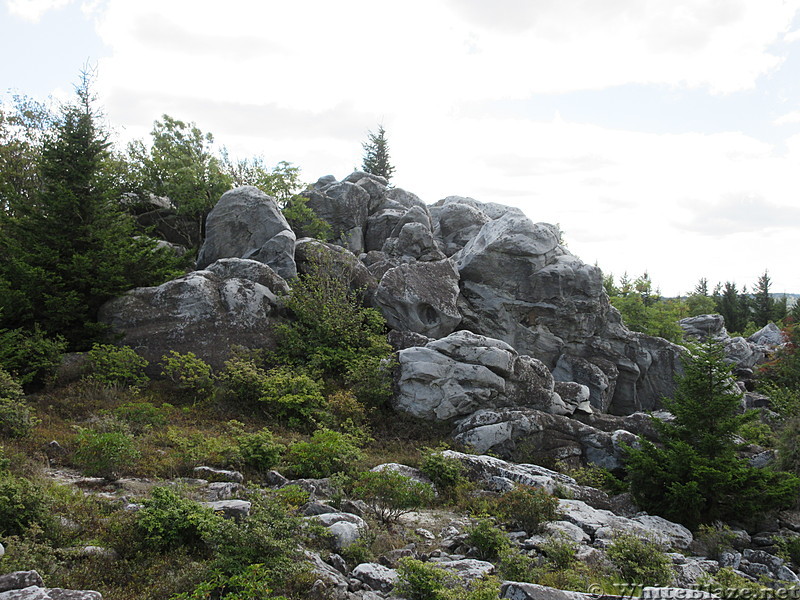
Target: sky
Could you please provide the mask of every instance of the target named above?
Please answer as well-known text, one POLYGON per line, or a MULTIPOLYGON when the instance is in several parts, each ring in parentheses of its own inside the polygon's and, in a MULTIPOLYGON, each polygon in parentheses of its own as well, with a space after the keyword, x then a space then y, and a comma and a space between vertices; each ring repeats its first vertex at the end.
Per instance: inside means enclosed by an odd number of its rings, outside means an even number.
POLYGON ((750 287, 768 270, 774 292, 800 293, 797 245, 800 233, 800 0, 337 0, 185 0, 0 0, 0 92, 12 91, 38 98, 68 99, 84 68, 95 70, 95 92, 119 143, 148 137, 154 121, 164 114, 195 124, 237 158, 260 156, 270 165, 286 160, 300 167, 305 182, 330 174, 340 179, 360 167, 367 134, 382 124, 387 132, 395 184, 431 204, 452 194, 519 207, 535 222, 559 223, 570 251, 607 274, 637 276, 647 271, 664 296, 686 294, 704 276, 711 283, 730 281, 750 287))

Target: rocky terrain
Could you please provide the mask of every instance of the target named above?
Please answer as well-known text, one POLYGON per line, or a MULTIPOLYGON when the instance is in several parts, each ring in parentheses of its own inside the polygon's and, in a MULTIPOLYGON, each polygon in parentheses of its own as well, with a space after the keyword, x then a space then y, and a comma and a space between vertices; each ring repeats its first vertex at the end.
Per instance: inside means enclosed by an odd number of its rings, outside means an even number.
MULTIPOLYGON (((103 306, 101 316, 121 344, 129 345, 154 364, 169 350, 191 351, 215 368, 221 368, 234 346, 274 348, 276 325, 288 319, 283 299, 297 273, 304 273, 313 254, 341 272, 386 319, 397 360, 393 409, 417 418, 449 424, 452 440, 472 453, 445 451, 443 456, 460 462, 477 492, 491 499, 521 483, 558 495, 558 516, 536 531, 508 531, 508 543, 520 554, 543 563, 552 539, 569 541, 579 562, 599 566, 610 560, 605 551, 622 534, 654 542, 669 558, 670 586, 687 589, 712 580, 725 567, 746 581, 770 580, 776 588, 800 582, 788 564, 776 556, 773 535, 800 536, 800 514, 787 511, 749 531, 733 527, 730 545, 712 553, 685 527, 639 511, 626 494, 612 495, 552 470, 519 461, 521 451, 576 470, 590 464, 613 471, 621 470, 623 446, 656 437, 650 415, 673 392, 683 347, 627 329, 605 293, 600 270, 581 261, 562 244, 557 227, 531 221, 517 209, 451 196, 429 206, 410 192, 388 186, 384 179, 357 171, 340 181, 324 176, 306 192, 309 207, 331 226, 336 244, 297 238, 273 200, 252 186, 226 192, 209 215, 196 270, 156 287, 135 289, 103 306)), ((334 498, 334 484, 327 480, 289 480, 275 471, 268 482, 273 489, 296 484, 313 495, 301 510, 305 518, 326 528, 334 541, 334 551, 322 554, 306 551, 319 597, 371 600, 393 597, 399 559, 411 556, 452 573, 464 584, 497 573, 498 566, 467 541, 474 519, 441 510, 420 510, 404 515, 399 523, 416 540, 351 568, 340 555, 370 532, 367 506, 353 499, 334 498)), ((723 341, 744 382, 781 340, 778 330, 766 328, 748 340, 729 337, 716 315, 683 320, 686 335, 723 341)), ((187 485, 215 510, 235 519, 248 519, 248 494, 261 493, 238 474, 200 469, 187 485)), ((99 598, 99 593, 45 589, 36 573, 0 575, 0 599, 99 598)), ((517 600, 598 597, 549 587, 504 580, 499 597, 517 600)), ((133 511, 143 484, 121 479, 106 494, 133 511)), ((421 481, 428 481, 422 473, 404 465, 383 465, 421 481)), ((681 593, 649 589, 644 596, 684 597, 681 593)), ((75 474, 69 485, 87 487, 87 480, 75 474)), ((745 401, 757 406, 758 396, 751 394, 745 401)))

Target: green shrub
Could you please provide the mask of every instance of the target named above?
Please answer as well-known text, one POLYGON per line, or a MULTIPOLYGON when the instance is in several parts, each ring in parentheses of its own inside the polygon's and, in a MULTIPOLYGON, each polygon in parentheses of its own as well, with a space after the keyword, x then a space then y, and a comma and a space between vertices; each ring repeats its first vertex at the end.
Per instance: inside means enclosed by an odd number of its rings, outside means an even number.
POLYGON ((265 407, 268 414, 291 425, 305 425, 312 424, 317 420, 325 405, 325 399, 322 392, 323 384, 302 371, 284 366, 279 366, 268 371, 264 379, 261 394, 258 399, 265 407))
POLYGON ((119 386, 137 388, 146 384, 149 380, 144 371, 148 364, 147 360, 140 356, 130 346, 118 346, 95 343, 88 353, 89 360, 91 367, 91 373, 88 378, 106 386, 119 386))
POLYGON ((428 448, 423 448, 423 458, 419 468, 434 484, 440 493, 447 493, 451 491, 464 481, 464 467, 458 459, 451 457, 444 456, 442 453, 443 448, 432 449, 428 448))
POLYGON ((276 443, 273 434, 265 428, 253 433, 242 433, 236 437, 242 462, 246 465, 251 467, 260 471, 268 471, 278 464, 281 455, 285 448, 282 444, 276 443))
POLYGON ((730 567, 725 567, 718 570, 714 575, 707 574, 698 579, 698 588, 711 593, 725 600, 746 600, 754 598, 763 598, 780 597, 776 595, 773 597, 774 591, 748 579, 738 574, 730 567))
POLYGON ((51 523, 50 508, 50 500, 41 488, 28 480, 0 470, 0 534, 4 536, 22 535, 29 526, 33 524, 45 525, 51 523))
POLYGON ((162 363, 163 369, 161 374, 166 377, 182 391, 197 398, 207 397, 213 389, 213 379, 211 366, 191 352, 183 354, 173 350, 169 354, 162 356, 162 363))
POLYGON ((135 402, 127 402, 114 409, 112 413, 115 418, 129 425, 135 433, 140 434, 151 429, 163 427, 168 424, 170 415, 173 409, 171 404, 165 403, 161 407, 157 407, 151 403, 146 401, 137 401, 135 402))
POLYGON ((785 560, 790 561, 796 565, 800 565, 800 536, 775 536, 773 539, 779 550, 779 556, 785 560))
POLYGON ((673 577, 670 559, 654 541, 639 538, 632 534, 619 534, 613 541, 606 551, 608 557, 624 581, 649 586, 664 586, 669 584, 673 577))
POLYGON ((520 485, 502 495, 498 503, 498 514, 513 527, 518 527, 530 534, 538 532, 544 522, 557 520, 560 516, 558 499, 543 489, 520 485))
POLYGON ((62 355, 66 349, 67 343, 62 336, 49 337, 37 327, 32 332, 21 329, 9 330, 0 330, 0 368, 12 373, 17 377, 23 386, 48 384, 54 376, 60 364, 62 355))
POLYGON ((286 485, 274 491, 275 500, 288 510, 295 510, 309 501, 310 493, 303 488, 294 484, 286 485))
POLYGON ((28 436, 40 421, 35 416, 32 408, 27 405, 24 400, 0 397, 0 435, 12 438, 20 438, 28 436))
POLYGON ((549 564, 556 570, 566 570, 574 567, 577 561, 577 547, 574 541, 561 532, 559 535, 552 535, 543 543, 541 548, 545 555, 549 564))
POLYGON ((339 553, 346 562, 352 568, 360 564, 374 561, 375 555, 370 546, 370 541, 366 535, 362 535, 353 543, 341 549, 339 553))
POLYGON ((700 525, 694 539, 703 547, 706 554, 709 558, 717 560, 724 551, 732 548, 736 536, 731 530, 729 526, 718 521, 714 523, 700 525))
POLYGON ((493 520, 486 518, 480 518, 477 523, 466 530, 467 537, 465 543, 475 548, 479 558, 483 560, 490 560, 495 559, 503 553, 510 545, 509 539, 505 532, 494 524, 493 520))
POLYGON ((24 394, 22 386, 19 381, 12 376, 9 372, 2 368, 0 368, 0 398, 7 398, 15 400, 19 400, 24 398, 24 394))
POLYGON ((140 455, 136 447, 133 437, 125 432, 113 431, 102 432, 83 428, 79 433, 76 442, 76 449, 72 461, 88 475, 101 477, 111 480, 117 479, 123 473, 131 469, 140 455))
POLYGON ((292 476, 311 478, 324 478, 338 472, 348 473, 354 470, 356 462, 362 460, 364 456, 359 446, 363 440, 356 436, 325 429, 319 429, 313 433, 309 441, 300 441, 292 443, 289 447, 284 459, 287 470, 292 476))
POLYGON ((795 417, 800 416, 800 389, 794 388, 783 387, 768 381, 760 381, 758 385, 758 391, 768 396, 771 410, 777 413, 784 419, 789 419, 795 417))
POLYGON ((224 363, 224 370, 218 378, 228 396, 240 402, 249 404, 257 402, 262 397, 266 375, 266 371, 257 365, 254 359, 243 356, 234 356, 224 363))
POLYGON ((190 551, 203 551, 205 547, 205 539, 221 525, 223 519, 210 509, 181 496, 172 489, 164 487, 152 488, 150 498, 143 501, 144 507, 136 513, 136 526, 140 534, 143 547, 163 552, 185 546, 190 551))
POLYGON ((800 416, 796 416, 788 419, 782 426, 778 439, 777 446, 777 468, 792 473, 796 475, 800 475, 800 416))
POLYGON ((754 419, 742 424, 739 428, 738 434, 746 441, 764 447, 771 448, 776 445, 776 438, 770 426, 763 422, 754 419))
POLYGON ((401 558, 397 569, 398 579, 392 592, 408 600, 448 600, 448 589, 458 584, 454 575, 430 563, 426 563, 409 557, 401 558))
POLYGON ((390 469, 362 473, 355 481, 352 490, 353 496, 364 501, 375 516, 385 525, 390 526, 398 521, 402 515, 415 510, 432 502, 434 498, 434 492, 430 485, 414 481, 398 472, 390 469))
POLYGON ((379 408, 388 405, 393 396, 393 379, 392 374, 396 364, 396 359, 386 356, 380 351, 377 355, 368 355, 355 358, 348 363, 345 381, 352 389, 359 401, 367 406, 379 408))

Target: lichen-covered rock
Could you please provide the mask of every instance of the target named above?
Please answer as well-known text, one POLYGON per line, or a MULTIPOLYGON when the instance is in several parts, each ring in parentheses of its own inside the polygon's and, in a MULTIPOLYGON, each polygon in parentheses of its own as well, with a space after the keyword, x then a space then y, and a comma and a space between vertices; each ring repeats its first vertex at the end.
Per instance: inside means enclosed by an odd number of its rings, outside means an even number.
POLYGON ((373 590, 388 593, 393 589, 398 579, 398 575, 397 571, 376 563, 362 563, 354 568, 351 574, 352 577, 366 584, 373 590))
POLYGON ((136 288, 104 304, 99 311, 98 320, 110 327, 110 333, 118 342, 132 347, 151 363, 150 369, 154 375, 160 374, 160 360, 171 350, 193 353, 216 369, 221 369, 235 345, 251 348, 273 347, 272 325, 281 308, 277 294, 285 290, 287 284, 266 265, 253 266, 252 261, 240 261, 232 258, 221 265, 211 264, 208 270, 196 271, 156 287, 136 288), (244 276, 275 282, 275 290, 244 276))
POLYGON ((492 408, 504 406, 529 406, 552 412, 567 413, 565 405, 553 390, 554 382, 548 370, 535 359, 519 356, 512 347, 502 341, 474 334, 467 331, 458 331, 442 339, 431 342, 422 347, 407 348, 398 353, 397 393, 394 399, 395 408, 418 417, 447 420, 468 415, 482 408, 492 408))
POLYGON ((252 259, 267 264, 284 279, 290 279, 296 276, 296 267, 294 259, 294 248, 295 236, 288 223, 273 199, 254 186, 244 186, 225 192, 208 216, 206 222, 206 237, 199 254, 197 264, 199 270, 222 258, 239 258, 252 259))
POLYGON ((457 307, 457 300, 459 292, 457 272, 449 261, 442 260, 437 262, 420 262, 405 264, 388 270, 381 279, 374 296, 373 303, 382 313, 389 326, 396 330, 413 332, 439 339, 452 333, 462 319, 457 307))

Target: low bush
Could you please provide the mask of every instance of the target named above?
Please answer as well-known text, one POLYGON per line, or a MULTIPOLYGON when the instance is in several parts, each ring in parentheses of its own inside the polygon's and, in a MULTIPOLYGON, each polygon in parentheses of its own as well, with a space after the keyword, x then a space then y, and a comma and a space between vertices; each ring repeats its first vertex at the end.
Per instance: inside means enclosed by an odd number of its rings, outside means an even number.
POLYGON ((409 600, 449 600, 448 590, 457 585, 457 581, 454 575, 432 564, 409 558, 402 558, 397 569, 398 577, 393 593, 409 600))
POLYGON ((364 501, 376 518, 386 525, 391 526, 397 522, 401 516, 431 503, 434 498, 434 492, 430 485, 418 482, 390 469, 362 473, 354 482, 352 488, 353 496, 364 501))
POLYGON ((110 480, 115 480, 132 469, 136 461, 140 456, 133 438, 130 434, 120 431, 99 431, 88 429, 83 429, 79 432, 76 442, 76 447, 73 457, 73 461, 86 475, 101 477, 110 480))
POLYGON ((67 345, 66 341, 61 336, 49 337, 37 327, 33 332, 21 329, 9 330, 0 330, 0 367, 16 376, 23 386, 39 386, 49 383, 53 378, 60 364, 62 355, 66 349, 67 345))
POLYGON ((268 471, 277 465, 284 450, 285 446, 276 442, 272 433, 269 429, 264 428, 254 433, 240 433, 236 438, 242 463, 259 471, 268 471))
POLYGON ((284 366, 278 366, 266 372, 258 402, 262 403, 268 415, 291 426, 300 428, 315 424, 319 419, 325 406, 325 398, 323 394, 323 384, 305 373, 300 369, 294 369, 284 366))
POLYGON ((120 421, 126 423, 135 434, 141 434, 151 429, 163 427, 167 425, 174 408, 171 404, 165 403, 158 407, 147 401, 134 401, 123 403, 112 411, 113 416, 120 421))
POLYGON ((325 429, 319 429, 313 433, 309 441, 300 441, 292 443, 289 447, 284 457, 284 465, 289 474, 296 477, 317 478, 324 478, 339 472, 350 473, 356 468, 356 463, 363 459, 363 453, 360 447, 364 440, 358 436, 325 429))
POLYGON ((28 436, 40 421, 35 416, 32 408, 21 398, 12 398, 0 396, 0 436, 5 436, 11 438, 22 438, 28 436))
POLYGON ((461 462, 456 458, 444 456, 442 453, 443 448, 432 449, 428 448, 423 448, 423 458, 419 468, 434 484, 440 493, 446 495, 451 495, 458 485, 465 481, 464 473, 465 469, 461 462))
POLYGON ((502 495, 498 503, 497 514, 513 527, 518 527, 530 534, 537 533, 545 522, 556 520, 560 516, 558 499, 543 489, 520 485, 502 495))
POLYGON ((746 600, 754 598, 765 598, 778 597, 772 589, 763 586, 740 575, 730 567, 722 567, 713 575, 707 574, 698 579, 698 589, 709 592, 725 600, 746 600))
POLYGON ((143 508, 136 513, 135 525, 141 536, 142 547, 162 552, 185 546, 191 552, 206 552, 205 539, 221 526, 222 518, 211 510, 192 500, 182 497, 174 490, 164 487, 156 487, 151 490, 151 496, 143 502, 143 508))
POLYGON ((0 471, 0 535, 7 536, 22 535, 28 527, 35 524, 42 525, 45 530, 51 529, 50 500, 41 488, 27 479, 13 475, 4 471, 0 471))
POLYGON ((87 378, 106 386, 119 386, 133 388, 139 388, 146 384, 149 380, 144 371, 148 364, 147 360, 140 356, 130 346, 117 346, 106 344, 99 344, 95 343, 88 354, 91 369, 91 373, 87 378))
POLYGON ((162 357, 162 375, 166 377, 181 391, 197 399, 207 397, 213 391, 213 376, 211 366, 191 352, 183 354, 173 350, 162 357))
POLYGON ((544 544, 543 542, 541 549, 545 555, 548 563, 554 570, 567 570, 573 568, 577 562, 577 547, 574 541, 565 535, 551 535, 544 544))
POLYGON ((790 561, 796 565, 800 565, 800 536, 774 536, 774 541, 779 550, 779 556, 785 560, 790 561))
POLYGON ((700 525, 694 539, 703 547, 705 553, 710 559, 718 560, 722 552, 733 548, 733 543, 737 536, 731 530, 729 526, 721 522, 717 521, 716 523, 700 525))
POLYGON ((669 584, 673 577, 670 558, 661 550, 658 544, 650 540, 640 538, 631 534, 619 534, 612 542, 606 552, 608 557, 624 581, 649 586, 664 586, 669 584))
POLYGON ((491 560, 496 559, 505 551, 510 547, 510 540, 504 531, 495 525, 491 519, 487 518, 480 518, 475 525, 467 528, 465 543, 470 546, 475 548, 478 557, 483 560, 491 560))

